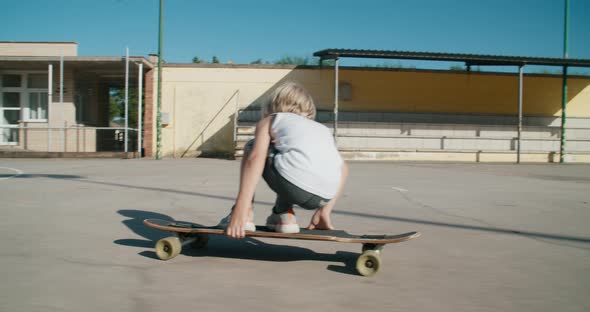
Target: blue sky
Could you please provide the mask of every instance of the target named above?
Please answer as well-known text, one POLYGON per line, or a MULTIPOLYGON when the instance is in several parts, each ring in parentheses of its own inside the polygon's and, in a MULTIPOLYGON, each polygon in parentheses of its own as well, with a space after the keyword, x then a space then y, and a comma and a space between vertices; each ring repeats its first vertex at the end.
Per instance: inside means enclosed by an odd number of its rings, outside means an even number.
MULTIPOLYGON (((272 62, 284 56, 310 56, 313 52, 327 48, 381 49, 394 50, 511 55, 520 56, 563 57, 563 40, 564 0, 365 0, 361 1, 305 0, 292 1, 250 0, 164 0, 164 58, 169 62, 190 62, 194 55, 209 61, 215 54, 223 64, 231 59, 234 63, 249 63, 259 58, 272 62)), ((78 41, 80 55, 123 55, 127 46, 133 55, 144 55, 157 52, 158 13, 158 0, 1 0, 0 41, 78 41)), ((569 57, 590 59, 590 0, 570 0, 570 12, 569 57)), ((347 60, 342 65, 371 64, 366 60, 347 60)))

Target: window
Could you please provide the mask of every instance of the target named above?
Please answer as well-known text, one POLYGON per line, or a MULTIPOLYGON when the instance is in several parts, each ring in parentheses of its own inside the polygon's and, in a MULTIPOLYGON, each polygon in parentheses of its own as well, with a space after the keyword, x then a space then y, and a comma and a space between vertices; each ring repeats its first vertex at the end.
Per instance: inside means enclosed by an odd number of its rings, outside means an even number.
POLYGON ((20 108, 20 96, 21 94, 17 92, 4 92, 3 94, 3 98, 2 107, 5 108, 20 108))
POLYGON ((47 120, 47 114, 48 92, 30 92, 29 95, 29 104, 28 102, 29 114, 28 119, 33 120, 47 120))
MULTIPOLYGON (((16 114, 23 117, 18 118, 26 122, 46 122, 48 117, 48 74, 42 73, 28 72, 30 73, 5 73, 0 76, 1 83, 0 84, 0 109, 5 110, 17 110, 17 112, 11 112, 10 115, 16 114)), ((8 123, 5 117, 3 124, 8 123)))
POLYGON ((2 76, 2 86, 3 88, 7 88, 11 87, 20 88, 22 84, 21 79, 21 75, 19 74, 6 74, 2 76))
POLYGON ((0 75, 1 82, 0 95, 0 145, 14 145, 18 143, 18 127, 21 116, 21 85, 22 81, 20 75, 0 75))
POLYGON ((27 88, 32 88, 37 89, 41 88, 42 89, 47 89, 48 87, 48 75, 46 74, 28 74, 28 79, 27 88))

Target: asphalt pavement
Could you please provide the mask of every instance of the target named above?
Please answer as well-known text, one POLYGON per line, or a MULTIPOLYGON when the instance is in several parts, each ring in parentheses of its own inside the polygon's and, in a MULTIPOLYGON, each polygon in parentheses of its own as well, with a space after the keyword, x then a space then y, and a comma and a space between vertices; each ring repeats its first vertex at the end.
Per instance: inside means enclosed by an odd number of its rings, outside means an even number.
MULTIPOLYGON (((359 244, 252 238, 234 240, 220 236, 212 236, 207 249, 187 250, 173 260, 161 261, 155 256, 154 243, 169 234, 143 226, 142 220, 148 218, 174 219, 212 225, 228 213, 237 193, 239 162, 213 159, 147 160, 0 159, 0 311, 258 311, 590 311, 590 165, 409 163, 393 162, 351 162, 349 180, 333 215, 334 226, 355 234, 395 234, 419 230, 423 235, 415 240, 385 246, 383 253, 383 267, 371 278, 359 276, 353 267, 361 249, 359 244)), ((275 197, 262 180, 257 189, 255 205, 255 223, 264 223, 275 197)), ((312 212, 296 209, 298 221, 303 226, 307 225, 312 212)))

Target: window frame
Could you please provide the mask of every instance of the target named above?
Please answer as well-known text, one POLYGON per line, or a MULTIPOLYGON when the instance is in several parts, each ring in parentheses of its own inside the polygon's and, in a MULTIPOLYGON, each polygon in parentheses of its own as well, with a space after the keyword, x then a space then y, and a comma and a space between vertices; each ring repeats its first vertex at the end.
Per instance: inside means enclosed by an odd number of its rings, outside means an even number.
POLYGON ((3 92, 16 92, 20 93, 20 108, 2 108, 5 110, 20 110, 19 122, 36 123, 47 123, 48 121, 50 103, 48 102, 45 110, 46 112, 46 118, 30 118, 31 109, 30 96, 31 93, 45 94, 46 97, 49 92, 49 88, 28 88, 28 80, 30 74, 43 74, 48 75, 47 71, 38 70, 22 71, 11 70, 7 71, 0 71, 0 101, 3 101, 3 92), (21 87, 2 87, 2 75, 21 75, 21 87))

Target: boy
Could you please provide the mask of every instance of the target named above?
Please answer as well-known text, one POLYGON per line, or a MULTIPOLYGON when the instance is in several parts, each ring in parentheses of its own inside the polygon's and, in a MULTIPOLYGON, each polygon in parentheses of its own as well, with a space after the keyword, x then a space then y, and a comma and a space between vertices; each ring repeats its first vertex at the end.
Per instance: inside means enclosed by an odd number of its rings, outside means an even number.
POLYGON ((233 238, 243 238, 246 231, 256 231, 253 219, 252 202, 256 186, 262 176, 270 187, 278 195, 271 215, 267 218, 266 227, 282 233, 298 233, 299 229, 293 210, 295 204, 306 209, 316 209, 307 229, 334 229, 331 223, 330 215, 344 185, 348 172, 348 168, 340 156, 329 129, 321 124, 314 121, 316 110, 312 98, 304 88, 297 84, 289 82, 278 87, 271 96, 270 100, 263 108, 263 116, 256 126, 255 139, 247 144, 242 162, 240 176, 240 189, 234 206, 228 216, 221 220, 220 226, 226 227, 226 235, 233 238))

